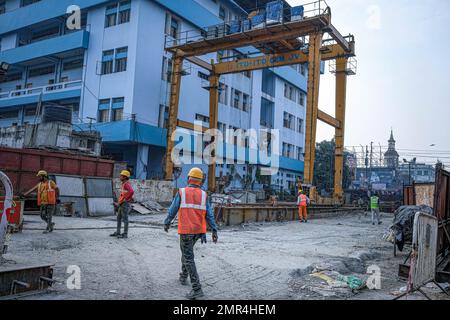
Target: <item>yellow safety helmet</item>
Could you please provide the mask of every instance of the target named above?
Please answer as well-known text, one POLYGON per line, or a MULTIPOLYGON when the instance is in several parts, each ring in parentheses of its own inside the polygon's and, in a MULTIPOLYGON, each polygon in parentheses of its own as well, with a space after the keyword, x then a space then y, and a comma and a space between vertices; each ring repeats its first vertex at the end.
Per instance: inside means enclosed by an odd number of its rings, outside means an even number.
POLYGON ((48 173, 44 170, 40 170, 37 174, 36 176, 39 177, 44 176, 48 176, 48 173))
POLYGON ((124 170, 122 171, 121 171, 120 175, 123 176, 127 177, 128 179, 131 175, 131 174, 128 170, 124 170))
POLYGON ((189 171, 188 176, 189 177, 194 178, 202 180, 204 176, 204 175, 201 169, 197 168, 193 168, 189 171))

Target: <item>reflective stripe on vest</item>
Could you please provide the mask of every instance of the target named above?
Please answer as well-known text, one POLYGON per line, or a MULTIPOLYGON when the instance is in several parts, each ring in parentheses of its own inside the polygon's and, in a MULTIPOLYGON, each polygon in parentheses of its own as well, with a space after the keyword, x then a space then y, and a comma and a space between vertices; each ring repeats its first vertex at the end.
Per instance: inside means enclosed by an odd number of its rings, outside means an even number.
POLYGON ((307 197, 304 195, 302 194, 298 197, 300 198, 299 205, 303 207, 307 206, 307 197))
POLYGON ((178 234, 201 234, 206 233, 206 209, 207 193, 199 188, 188 187, 180 189, 179 193, 180 197, 180 204, 178 216, 178 234))
MULTIPOLYGON (((56 204, 56 193, 54 189, 52 189, 50 180, 48 180, 47 193, 47 204, 56 204)), ((41 190, 42 182, 40 182, 38 188, 38 206, 42 205, 41 204, 41 190)))

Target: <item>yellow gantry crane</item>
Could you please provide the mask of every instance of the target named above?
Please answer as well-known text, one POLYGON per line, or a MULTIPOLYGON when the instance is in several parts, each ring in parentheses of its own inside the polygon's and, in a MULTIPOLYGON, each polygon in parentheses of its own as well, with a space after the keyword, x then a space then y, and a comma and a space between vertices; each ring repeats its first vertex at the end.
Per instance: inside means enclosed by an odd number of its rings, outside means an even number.
MULTIPOLYGON (((193 130, 195 125, 178 120, 179 100, 183 63, 185 59, 209 71, 209 81, 210 103, 209 114, 210 118, 209 129, 218 129, 218 113, 219 79, 221 75, 299 64, 308 63, 307 107, 306 111, 304 185, 313 184, 317 122, 318 119, 335 128, 336 150, 335 148, 334 202, 343 203, 343 189, 342 185, 344 158, 344 141, 346 98, 347 76, 354 74, 354 69, 349 60, 355 56, 355 41, 352 34, 344 38, 331 23, 331 9, 327 5, 323 10, 315 11, 308 17, 295 21, 289 21, 256 29, 229 34, 220 37, 210 38, 197 31, 187 31, 177 39, 166 41, 166 50, 173 54, 173 68, 170 92, 168 131, 168 141, 165 165, 166 179, 173 180, 173 163, 170 156, 174 147, 173 135, 177 127, 193 130), (319 109, 319 88, 322 61, 333 61, 335 66, 333 71, 336 75, 336 104, 334 117, 319 109), (203 61, 199 56, 224 50, 253 46, 264 55, 216 63, 203 61), (307 45, 301 41, 302 37, 310 37, 307 45), (330 34, 330 39, 324 39, 324 34, 330 34)), ((215 166, 214 160, 209 166, 208 189, 213 193, 216 187, 215 166)))

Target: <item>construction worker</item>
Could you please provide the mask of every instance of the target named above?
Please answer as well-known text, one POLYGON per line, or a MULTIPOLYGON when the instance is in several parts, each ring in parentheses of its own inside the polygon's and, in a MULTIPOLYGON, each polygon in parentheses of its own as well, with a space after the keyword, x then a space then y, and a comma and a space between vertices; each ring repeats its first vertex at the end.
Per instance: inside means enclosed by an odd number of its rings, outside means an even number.
POLYGON ((304 194, 305 193, 299 192, 297 202, 297 204, 299 208, 299 215, 300 223, 306 223, 308 222, 307 217, 307 207, 310 203, 310 199, 304 194))
POLYGON ((212 239, 215 244, 218 240, 217 231, 217 226, 207 198, 207 193, 201 189, 204 179, 204 175, 201 169, 197 168, 193 168, 188 175, 188 187, 180 189, 176 195, 169 209, 168 215, 164 222, 164 230, 168 232, 172 221, 178 213, 178 233, 180 236, 180 242, 182 270, 180 274, 179 280, 182 285, 187 285, 187 279, 189 275, 192 286, 192 290, 186 297, 191 300, 204 296, 199 279, 194 259, 194 246, 200 238, 202 243, 206 243, 207 222, 212 230, 212 239))
POLYGON ((117 231, 109 236, 125 239, 128 237, 128 217, 131 210, 131 203, 133 200, 134 191, 129 180, 131 175, 129 171, 123 170, 120 174, 121 186, 121 190, 119 198, 119 201, 114 203, 117 213, 117 231), (124 223, 124 233, 121 234, 121 226, 122 220, 124 223))
POLYGON ((54 181, 49 179, 48 174, 45 170, 40 170, 36 176, 39 177, 40 181, 37 185, 28 191, 23 194, 24 197, 28 196, 31 192, 37 191, 37 202, 40 209, 40 213, 41 219, 47 223, 46 231, 45 229, 44 234, 53 232, 55 223, 52 222, 52 218, 55 213, 56 208, 56 204, 59 203, 59 189, 54 181))
POLYGON ((375 194, 370 197, 370 202, 372 217, 372 225, 375 225, 375 216, 376 218, 379 226, 382 222, 380 220, 379 198, 376 194, 375 194))

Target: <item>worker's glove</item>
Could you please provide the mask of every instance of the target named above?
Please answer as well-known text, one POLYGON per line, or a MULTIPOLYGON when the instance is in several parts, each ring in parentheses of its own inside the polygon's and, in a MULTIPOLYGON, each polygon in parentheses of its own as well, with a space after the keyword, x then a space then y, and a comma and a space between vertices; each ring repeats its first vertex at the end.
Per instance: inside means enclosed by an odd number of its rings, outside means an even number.
POLYGON ((202 244, 206 244, 207 243, 207 239, 206 234, 202 234, 201 237, 201 242, 202 244))
POLYGON ((167 225, 164 225, 164 231, 168 233, 169 229, 170 229, 170 225, 169 224, 165 224, 167 225))
POLYGON ((212 234, 212 239, 214 243, 217 243, 218 239, 217 231, 215 229, 212 234))
POLYGON ((58 204, 62 203, 61 202, 60 199, 57 199, 56 202, 58 204))

